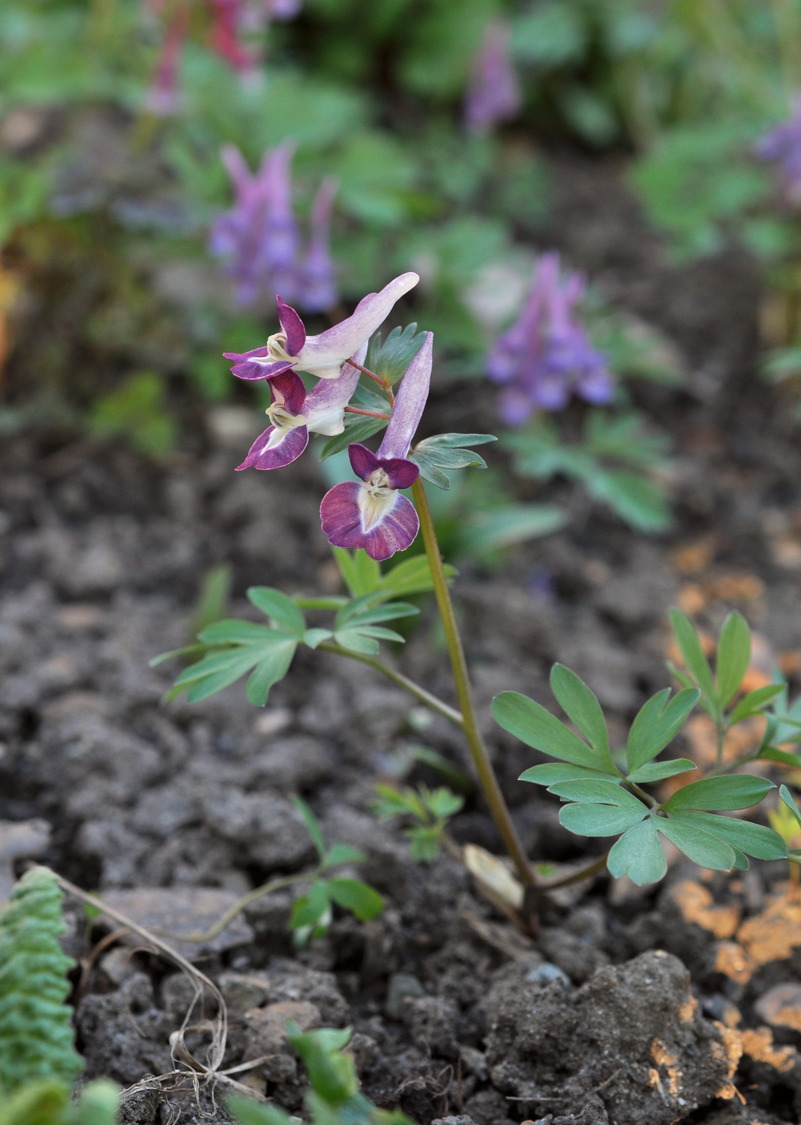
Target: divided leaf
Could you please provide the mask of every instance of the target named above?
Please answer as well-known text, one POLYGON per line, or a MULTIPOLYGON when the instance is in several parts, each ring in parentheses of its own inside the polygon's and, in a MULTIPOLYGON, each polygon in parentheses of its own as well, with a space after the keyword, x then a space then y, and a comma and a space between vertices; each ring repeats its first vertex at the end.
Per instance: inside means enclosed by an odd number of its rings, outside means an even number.
POLYGON ((607 766, 611 772, 614 768, 609 751, 608 735, 604 716, 598 699, 586 684, 571 670, 562 664, 555 664, 551 672, 550 685, 555 697, 564 711, 597 752, 603 764, 607 766))
POLYGON ((531 747, 563 761, 597 770, 599 765, 598 756, 594 750, 542 706, 531 699, 517 692, 501 692, 492 702, 491 710, 496 722, 503 728, 531 747))
POLYGON ((715 696, 714 683, 708 662, 703 652, 698 634, 689 619, 680 611, 673 609, 668 613, 675 638, 688 672, 700 689, 706 701, 713 701, 715 696))
POLYGON ((703 867, 715 870, 728 870, 735 866, 736 860, 735 850, 718 836, 677 819, 660 817, 656 822, 659 831, 694 862, 703 867))
POLYGON ((671 813, 669 820, 698 828, 710 833, 737 850, 755 858, 763 860, 773 860, 787 858, 787 846, 777 832, 765 826, 714 813, 688 810, 671 813))
POLYGON ((468 447, 497 440, 494 435, 449 433, 430 437, 419 442, 409 455, 409 459, 419 466, 421 476, 435 486, 446 490, 450 488, 450 479, 446 470, 453 470, 471 467, 486 468, 486 463, 481 456, 468 447))
POLYGON ((722 627, 718 644, 715 678, 715 683, 717 703, 721 709, 725 708, 735 695, 749 666, 751 647, 750 631, 744 618, 738 612, 732 612, 727 617, 722 627))
POLYGON ((649 817, 630 828, 617 840, 610 850, 607 860, 607 868, 614 877, 628 876, 636 885, 641 886, 658 881, 665 875, 667 868, 665 853, 659 838, 654 818, 649 817))
POLYGON ((690 783, 675 792, 663 806, 664 810, 669 813, 685 809, 708 810, 736 810, 750 807, 760 802, 769 791, 775 787, 773 783, 763 778, 750 775, 730 775, 704 779, 690 783))
POLYGON ((631 775, 660 753, 672 740, 684 724, 690 712, 698 700, 700 693, 695 689, 683 689, 670 701, 671 689, 665 688, 645 703, 636 716, 631 726, 626 749, 627 766, 631 775))

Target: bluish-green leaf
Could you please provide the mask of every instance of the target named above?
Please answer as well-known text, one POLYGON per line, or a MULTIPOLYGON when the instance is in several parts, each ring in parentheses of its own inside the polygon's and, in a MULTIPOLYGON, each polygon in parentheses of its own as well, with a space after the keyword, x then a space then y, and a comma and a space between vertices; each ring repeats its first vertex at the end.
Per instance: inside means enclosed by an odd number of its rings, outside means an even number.
MULTIPOLYGON (((385 574, 381 576, 377 588, 394 597, 407 597, 434 589, 428 557, 424 554, 405 559, 396 564, 385 574)), ((455 576, 458 572, 453 566, 445 565, 445 573, 448 578, 455 576)), ((363 551, 358 551, 362 556, 367 554, 363 551)))
POLYGON ((220 652, 211 653, 195 664, 184 670, 176 680, 175 687, 187 688, 187 698, 194 702, 211 695, 234 682, 252 668, 259 661, 259 652, 249 645, 244 651, 240 649, 227 649, 220 652))
POLYGON ((561 782, 582 779, 610 779, 610 774, 601 770, 589 769, 585 767, 567 763, 556 762, 538 765, 528 769, 519 776, 518 780, 530 782, 548 787, 561 782))
POLYGON ((594 769, 598 767, 598 757, 591 748, 541 705, 519 693, 513 692, 502 692, 493 700, 491 710, 496 723, 528 745, 560 760, 594 769))
POLYGON ((669 613, 670 623, 678 646, 688 671, 705 697, 710 701, 714 701, 715 693, 712 675, 708 662, 703 652, 698 634, 689 619, 678 610, 672 609, 669 613))
POLYGON ((750 632, 746 620, 736 611, 729 614, 723 624, 718 644, 715 678, 717 702, 721 709, 727 706, 736 693, 749 666, 751 646, 750 632))
POLYGON ((303 643, 309 647, 314 649, 320 644, 332 638, 333 634, 331 630, 323 628, 310 628, 305 630, 303 637, 303 643))
POLYGON ((729 870, 734 866, 736 858, 734 849, 715 835, 671 818, 659 817, 656 821, 657 829, 689 858, 703 867, 718 870, 729 870))
POLYGON ((746 694, 736 705, 730 714, 730 723, 734 724, 753 715, 761 713, 767 705, 771 702, 781 693, 785 686, 781 683, 774 683, 754 690, 746 694))
POLYGON ((610 850, 607 860, 607 868, 614 877, 628 876, 636 885, 641 886, 659 881, 666 873, 667 867, 665 853, 659 838, 653 818, 649 817, 630 828, 617 840, 610 850))
POLYGON ((647 808, 640 803, 640 809, 609 805, 571 803, 562 807, 559 813, 559 819, 563 826, 576 834, 592 837, 599 837, 617 835, 629 829, 642 820, 647 814, 647 808))
POLYGON ((699 828, 716 836, 732 847, 758 859, 765 860, 773 860, 786 858, 787 846, 777 832, 765 826, 716 813, 688 810, 673 812, 670 816, 671 821, 682 823, 699 828))
POLYGON ((215 622, 204 629, 199 635, 199 639, 206 644, 213 645, 229 644, 243 646, 263 643, 268 636, 275 635, 275 631, 269 626, 233 619, 228 619, 215 622))
POLYGON ((681 758, 658 762, 649 762, 628 775, 626 779, 637 784, 645 784, 654 783, 679 774, 697 769, 696 764, 688 759, 681 758))
POLYGON ((332 553, 340 571, 344 583, 352 597, 358 598, 375 593, 379 587, 381 579, 381 565, 363 550, 348 551, 342 548, 332 547, 332 553))
POLYGON ((786 785, 782 784, 779 790, 779 794, 782 801, 792 813, 801 828, 801 813, 790 791, 786 785))
POLYGON ((562 708, 571 720, 598 753, 600 765, 613 769, 609 748, 607 728, 603 712, 596 696, 575 672, 563 665, 557 664, 552 667, 550 678, 551 690, 562 708))
POLYGON ((387 420, 368 416, 351 414, 345 415, 345 429, 342 433, 329 438, 323 445, 319 453, 319 457, 321 461, 341 452, 353 443, 362 443, 387 426, 387 420))
POLYGON ((277 626, 300 640, 305 628, 305 622, 303 614, 293 600, 279 590, 268 587, 252 587, 247 590, 247 596, 253 605, 274 621, 277 626))
POLYGON ((294 639, 287 637, 280 642, 259 650, 260 653, 258 663, 248 680, 246 694, 247 701, 255 706, 264 706, 272 687, 286 676, 295 654, 297 643, 294 639))
POLYGON ((699 698, 699 692, 694 689, 683 689, 670 701, 670 688, 661 691, 646 702, 635 717, 630 730, 626 750, 628 768, 632 773, 659 754, 672 740, 684 724, 690 712, 699 698))
POLYGON ((648 810, 641 800, 613 780, 588 778, 555 783, 549 788, 550 792, 564 799, 581 803, 608 804, 631 809, 648 810))
POLYGON ((769 791, 775 787, 773 783, 765 779, 751 775, 734 775, 708 778, 690 783, 675 792, 663 807, 669 812, 685 809, 712 810, 735 810, 747 808, 759 803, 769 791))

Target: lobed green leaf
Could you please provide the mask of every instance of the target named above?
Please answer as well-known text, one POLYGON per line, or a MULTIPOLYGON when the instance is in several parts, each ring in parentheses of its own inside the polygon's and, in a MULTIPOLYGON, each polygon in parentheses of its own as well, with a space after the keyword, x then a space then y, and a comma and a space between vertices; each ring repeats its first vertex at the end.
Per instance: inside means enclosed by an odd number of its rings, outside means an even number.
POLYGON ((715 688, 717 701, 720 708, 725 708, 735 695, 749 666, 750 661, 751 641, 749 628, 743 616, 735 611, 728 615, 722 627, 718 644, 715 677, 715 688))
POLYGON ((775 830, 759 824, 711 812, 688 810, 671 813, 670 820, 699 828, 712 834, 737 850, 761 860, 773 860, 786 858, 787 854, 786 844, 775 830))
POLYGON ((607 860, 607 868, 614 877, 628 876, 636 885, 641 886, 658 881, 665 875, 667 868, 665 853, 659 838, 654 818, 649 817, 630 828, 617 840, 610 850, 607 860))
POLYGON ((273 620, 276 626, 300 640, 305 628, 305 620, 302 612, 291 598, 274 588, 266 587, 252 587, 247 590, 247 596, 251 603, 268 617, 273 620))
POLYGON ((663 806, 665 811, 670 812, 686 809, 709 810, 735 810, 747 808, 759 803, 769 791, 775 787, 773 783, 765 779, 751 775, 731 775, 703 779, 690 783, 675 792, 663 806))
POLYGON ((609 779, 610 774, 604 771, 567 763, 549 763, 530 767, 519 776, 518 780, 530 782, 548 787, 566 781, 585 779, 609 779))
POLYGON ((696 764, 688 759, 680 758, 659 762, 649 762, 626 776, 627 780, 639 784, 647 784, 654 783, 679 774, 697 769, 696 764))
POLYGON ((606 804, 574 803, 566 805, 560 810, 559 819, 563 826, 576 834, 592 837, 599 837, 617 835, 628 830, 641 821, 646 816, 648 811, 645 805, 639 802, 639 809, 606 804))
POLYGON ((597 697, 575 672, 563 665, 557 664, 552 667, 550 678, 550 687, 557 701, 568 716, 597 752, 602 764, 612 772, 614 768, 609 751, 608 735, 604 715, 597 697))
POLYGON ((729 870, 735 865, 736 859, 735 849, 718 837, 693 825, 683 823, 679 819, 661 817, 656 820, 658 831, 668 839, 689 858, 703 867, 715 870, 729 870))
POLYGON ((541 705, 517 692, 501 692, 492 702, 491 710, 496 722, 504 729, 518 738, 527 745, 563 761, 593 769, 598 767, 598 756, 588 745, 541 705))
POLYGON ((644 704, 633 721, 627 741, 626 754, 628 769, 632 774, 660 753, 672 740, 684 724, 690 712, 698 701, 699 693, 697 689, 683 689, 670 701, 671 690, 667 687, 655 695, 644 704))
POLYGON ((677 609, 671 609, 668 614, 675 639, 689 673, 706 699, 713 703, 715 699, 715 688, 709 664, 703 652, 698 634, 689 619, 677 609))

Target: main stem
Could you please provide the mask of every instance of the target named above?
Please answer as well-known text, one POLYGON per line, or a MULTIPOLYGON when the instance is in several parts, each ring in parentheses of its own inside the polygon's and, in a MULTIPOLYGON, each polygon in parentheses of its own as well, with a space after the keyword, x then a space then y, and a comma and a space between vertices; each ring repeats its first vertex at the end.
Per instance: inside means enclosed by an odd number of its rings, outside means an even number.
POLYGON ((420 521, 421 533, 429 564, 435 594, 444 629, 451 662, 465 737, 472 760, 491 812, 519 878, 524 885, 532 886, 535 882, 533 873, 507 808, 478 725, 466 661, 449 591, 432 515, 422 481, 418 478, 411 488, 420 521))

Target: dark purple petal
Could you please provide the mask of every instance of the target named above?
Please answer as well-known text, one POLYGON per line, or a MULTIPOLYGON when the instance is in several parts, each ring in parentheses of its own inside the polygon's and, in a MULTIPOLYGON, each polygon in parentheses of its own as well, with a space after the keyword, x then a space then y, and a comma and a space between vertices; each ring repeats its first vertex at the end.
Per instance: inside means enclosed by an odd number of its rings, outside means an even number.
POLYGON ((393 489, 400 489, 409 488, 419 478, 419 467, 414 463, 404 458, 394 458, 390 459, 379 459, 379 465, 386 473, 390 484, 393 489))
POLYGON ((356 482, 347 482, 334 486, 324 497, 320 508, 321 526, 331 544, 348 549, 363 548, 374 560, 383 561, 412 544, 419 530, 419 521, 415 508, 407 498, 397 494, 393 495, 381 520, 368 531, 363 528, 359 500, 362 485, 356 482))
POLYGON ((233 365, 230 371, 238 378, 249 381, 270 379, 287 371, 293 367, 292 362, 276 361, 266 365, 246 360, 233 365))
POLYGON ((303 322, 296 310, 284 302, 281 298, 276 297, 281 330, 286 334, 286 352, 292 356, 298 356, 306 341, 306 330, 303 322))
POLYGON ((353 443, 348 446, 348 453, 352 468, 356 475, 365 481, 371 473, 382 466, 375 454, 365 446, 359 443, 353 443))
POLYGON ((303 413, 306 396, 306 392, 303 382, 298 374, 291 369, 280 373, 270 380, 270 389, 272 393, 273 401, 281 404, 291 413, 297 415, 303 413))
POLYGON ((307 427, 303 426, 287 431, 278 443, 268 448, 270 440, 276 432, 276 426, 271 426, 260 435, 252 445, 245 459, 235 470, 239 471, 249 468, 265 470, 283 467, 295 461, 305 451, 309 438, 307 427))

